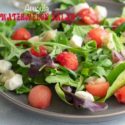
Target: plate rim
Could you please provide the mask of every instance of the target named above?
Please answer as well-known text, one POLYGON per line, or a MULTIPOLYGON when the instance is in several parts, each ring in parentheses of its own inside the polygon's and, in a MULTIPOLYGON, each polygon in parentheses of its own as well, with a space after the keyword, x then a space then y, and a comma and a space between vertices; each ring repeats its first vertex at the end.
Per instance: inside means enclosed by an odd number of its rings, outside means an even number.
POLYGON ((17 100, 10 96, 6 93, 4 91, 0 91, 0 95, 12 103, 22 108, 35 113, 43 115, 50 117, 54 117, 55 119, 55 117, 61 119, 68 119, 66 120, 76 119, 78 120, 91 119, 106 118, 113 117, 125 114, 125 110, 123 111, 112 113, 105 114, 93 115, 85 115, 87 116, 83 115, 78 115, 64 114, 51 111, 43 110, 44 109, 39 109, 29 106, 29 105, 17 100))

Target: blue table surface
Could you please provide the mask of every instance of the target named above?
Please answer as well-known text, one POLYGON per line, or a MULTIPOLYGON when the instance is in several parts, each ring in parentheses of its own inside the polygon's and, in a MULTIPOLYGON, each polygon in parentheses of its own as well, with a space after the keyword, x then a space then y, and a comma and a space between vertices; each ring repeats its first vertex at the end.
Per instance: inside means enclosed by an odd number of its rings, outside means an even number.
MULTIPOLYGON (((0 125, 68 125, 73 124, 73 123, 65 123, 54 120, 51 120, 46 117, 46 118, 35 114, 30 112, 24 111, 26 110, 21 110, 14 105, 10 103, 6 100, 4 98, 0 97, 0 125)), ((19 10, 13 7, 11 3, 13 1, 11 0, 0 0, 0 12, 18 12, 19 10)), ((116 120, 102 122, 98 123, 91 123, 87 124, 87 125, 98 125, 96 124, 101 125, 125 125, 125 115, 124 115, 119 118, 114 119, 116 120)), ((74 125, 86 125, 86 124, 75 124, 75 122, 74 125)))

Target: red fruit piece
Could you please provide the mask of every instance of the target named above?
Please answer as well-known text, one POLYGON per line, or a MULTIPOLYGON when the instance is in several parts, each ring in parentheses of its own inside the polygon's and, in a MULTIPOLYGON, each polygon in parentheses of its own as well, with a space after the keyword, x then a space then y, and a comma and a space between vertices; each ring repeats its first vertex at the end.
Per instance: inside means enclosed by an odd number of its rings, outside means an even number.
POLYGON ((104 39, 108 36, 108 32, 104 29, 100 28, 95 28, 91 30, 90 31, 88 34, 88 38, 92 39, 90 40, 95 40, 98 48, 102 47, 103 43, 104 43, 104 39))
POLYGON ((125 23, 125 18, 121 18, 117 19, 115 22, 114 20, 113 27, 114 30, 119 26, 124 23, 125 23))
POLYGON ((79 63, 78 65, 78 60, 76 55, 70 52, 64 52, 60 53, 58 56, 57 54, 56 60, 59 64, 69 69, 73 70, 77 70, 79 63))
POLYGON ((94 96, 100 97, 104 97, 105 96, 107 92, 109 87, 109 83, 107 82, 103 82, 105 83, 93 83, 95 84, 88 83, 86 86, 86 90, 94 96))
POLYGON ((46 86, 42 85, 37 85, 39 86, 34 86, 36 87, 32 88, 28 96, 28 101, 31 106, 37 108, 41 109, 45 109, 45 108, 49 107, 49 106, 51 102, 52 94, 50 89, 46 86))
POLYGON ((43 46, 39 46, 39 50, 38 51, 34 49, 36 48, 32 47, 30 50, 31 54, 37 57, 43 57, 47 56, 47 49, 43 46))
POLYGON ((82 10, 78 13, 78 17, 80 17, 82 21, 86 24, 90 25, 91 24, 99 24, 99 21, 97 16, 95 12, 92 8, 87 8, 82 10))
POLYGON ((118 102, 125 104, 125 86, 121 88, 115 93, 115 96, 118 102))
POLYGON ((27 39, 31 38, 31 34, 30 33, 27 29, 23 28, 20 28, 16 30, 12 35, 12 39, 15 40, 29 40, 27 39))

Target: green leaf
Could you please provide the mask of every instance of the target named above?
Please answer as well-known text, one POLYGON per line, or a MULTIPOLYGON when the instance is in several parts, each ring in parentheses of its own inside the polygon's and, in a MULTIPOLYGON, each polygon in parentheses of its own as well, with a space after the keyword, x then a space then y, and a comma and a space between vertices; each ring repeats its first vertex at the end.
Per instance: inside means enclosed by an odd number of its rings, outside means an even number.
POLYGON ((92 41, 87 42, 82 48, 84 50, 89 52, 93 52, 93 51, 97 50, 96 42, 92 40, 92 41))
POLYGON ((51 0, 54 2, 60 2, 64 4, 70 5, 70 6, 79 4, 80 3, 84 3, 86 1, 84 0, 51 0))
POLYGON ((109 59, 104 59, 100 61, 99 60, 98 65, 108 68, 110 68, 112 65, 112 61, 109 59))
POLYGON ((92 28, 91 26, 80 26, 74 25, 73 29, 73 33, 72 31, 73 35, 77 35, 82 37, 83 39, 85 36, 92 28))
POLYGON ((74 48, 67 45, 62 44, 54 42, 35 42, 35 43, 31 41, 27 42, 29 43, 35 47, 36 46, 38 46, 43 45, 52 47, 57 46, 60 48, 60 46, 62 50, 66 49, 71 51, 79 55, 84 56, 86 55, 86 50, 85 50, 82 48, 74 48))
POLYGON ((75 25, 72 25, 62 24, 64 31, 65 34, 68 39, 70 39, 71 38, 73 34, 72 34, 74 26, 75 25))
POLYGON ((71 70, 59 65, 58 68, 59 69, 68 74, 74 78, 76 79, 77 77, 77 73, 71 70))
POLYGON ((115 80, 110 88, 109 87, 106 97, 102 100, 105 101, 110 97, 119 89, 123 86, 125 85, 125 70, 120 74, 119 75, 116 80, 115 80))
POLYGON ((13 59, 11 58, 15 57, 19 58, 22 52, 24 52, 24 50, 20 49, 15 46, 13 41, 7 38, 2 34, 0 34, 0 45, 3 45, 6 50, 4 53, 6 54, 1 56, 5 56, 3 57, 7 60, 13 59))
POLYGON ((106 76, 106 72, 104 68, 99 66, 98 66, 94 68, 92 74, 93 72, 95 76, 96 75, 100 77, 105 76, 106 76))
POLYGON ((2 84, 1 82, 0 85, 0 91, 8 91, 2 84))
POLYGON ((119 75, 119 74, 125 70, 125 62, 124 62, 120 64, 119 64, 116 66, 114 68, 109 74, 107 77, 108 80, 111 85, 116 79, 119 75))
POLYGON ((12 27, 16 26, 16 21, 12 20, 13 21, 8 21, 4 24, 7 26, 11 28, 14 28, 12 27))
POLYGON ((64 4, 71 5, 73 5, 74 4, 72 0, 67 0, 69 1, 65 0, 51 0, 54 2, 60 2, 64 4))
POLYGON ((56 75, 54 76, 49 76, 45 79, 47 83, 52 84, 50 83, 55 83, 53 84, 57 83, 61 83, 62 84, 67 83, 71 80, 70 79, 67 75, 56 75))
POLYGON ((113 47, 113 51, 114 50, 118 52, 120 52, 125 49, 123 45, 120 41, 120 38, 115 34, 117 33, 112 32, 112 34, 110 42, 113 47))
POLYGON ((62 3, 60 7, 61 10, 64 10, 68 8, 68 5, 62 3))
POLYGON ((61 53, 61 52, 65 49, 59 46, 56 46, 56 44, 53 48, 52 52, 48 55, 52 56, 50 57, 53 58, 57 55, 61 53))
POLYGON ((120 36, 122 32, 123 33, 125 30, 125 23, 122 23, 120 26, 119 25, 115 31, 116 34, 120 36))
POLYGON ((86 77, 89 76, 90 69, 88 68, 83 68, 81 72, 82 75, 86 77))
POLYGON ((119 18, 116 17, 114 18, 108 18, 104 19, 104 22, 103 20, 102 25, 106 28, 112 28, 112 25, 115 20, 119 18))
POLYGON ((65 32, 58 32, 56 37, 55 42, 66 45, 68 45, 68 40, 64 33, 65 32))
POLYGON ((59 83, 58 82, 55 86, 55 89, 57 94, 62 100, 68 104, 72 105, 66 100, 65 94, 61 88, 59 83))
POLYGON ((30 88, 27 87, 23 85, 23 86, 17 89, 16 90, 16 94, 26 94, 30 92, 30 88))
POLYGON ((78 83, 76 91, 83 91, 83 90, 85 87, 84 80, 83 76, 79 76, 81 77, 77 80, 78 83))
POLYGON ((47 83, 51 84, 60 83, 62 85, 63 84, 75 87, 77 86, 76 82, 71 79, 68 75, 69 74, 61 74, 59 75, 55 75, 47 76, 45 80, 47 83))
POLYGON ((16 22, 14 21, 8 21, 4 23, 2 22, 0 22, 0 33, 4 34, 6 37, 11 37, 11 36, 13 32, 12 28, 16 25, 16 22))
POLYGON ((73 25, 63 24, 63 26, 64 32, 67 38, 70 39, 73 35, 77 35, 83 38, 87 35, 87 33, 93 28, 90 26, 83 26, 73 25))
POLYGON ((27 23, 27 25, 25 26, 27 29, 32 31, 34 35, 39 35, 44 32, 52 29, 51 26, 51 18, 45 21, 35 21, 27 23))

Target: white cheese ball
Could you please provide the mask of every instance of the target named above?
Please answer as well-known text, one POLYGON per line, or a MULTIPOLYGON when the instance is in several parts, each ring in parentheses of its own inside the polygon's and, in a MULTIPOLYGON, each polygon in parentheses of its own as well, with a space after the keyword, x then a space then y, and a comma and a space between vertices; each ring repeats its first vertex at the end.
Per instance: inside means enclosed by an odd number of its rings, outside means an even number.
POLYGON ((99 20, 100 21, 101 21, 105 18, 107 17, 108 13, 107 9, 105 9, 107 8, 103 6, 99 6, 99 5, 95 7, 95 12, 97 13, 99 20))
POLYGON ((39 42, 40 40, 39 36, 33 36, 35 37, 31 37, 28 41, 32 41, 31 42, 33 41, 34 42, 39 42))
POLYGON ((8 90, 12 91, 22 86, 23 84, 22 76, 19 74, 14 75, 12 78, 11 78, 6 81, 4 85, 4 87, 8 90))
POLYGON ((88 100, 94 102, 94 99, 93 95, 88 92, 82 91, 78 91, 74 94, 81 99, 88 100))
POLYGON ((41 40, 45 42, 51 40, 55 39, 55 38, 57 34, 57 30, 52 30, 45 32, 43 35, 41 40))
POLYGON ((70 41, 70 45, 73 47, 81 47, 83 42, 83 41, 82 37, 81 37, 77 35, 73 35, 70 41))
POLYGON ((81 3, 75 6, 74 7, 74 13, 76 14, 80 12, 81 10, 89 8, 89 7, 88 3, 81 3))
POLYGON ((12 65, 9 61, 4 60, 0 60, 0 73, 4 73, 11 69, 12 65))
POLYGON ((5 83, 8 79, 12 78, 15 74, 12 70, 8 70, 8 71, 4 73, 1 75, 0 76, 0 82, 5 83))

